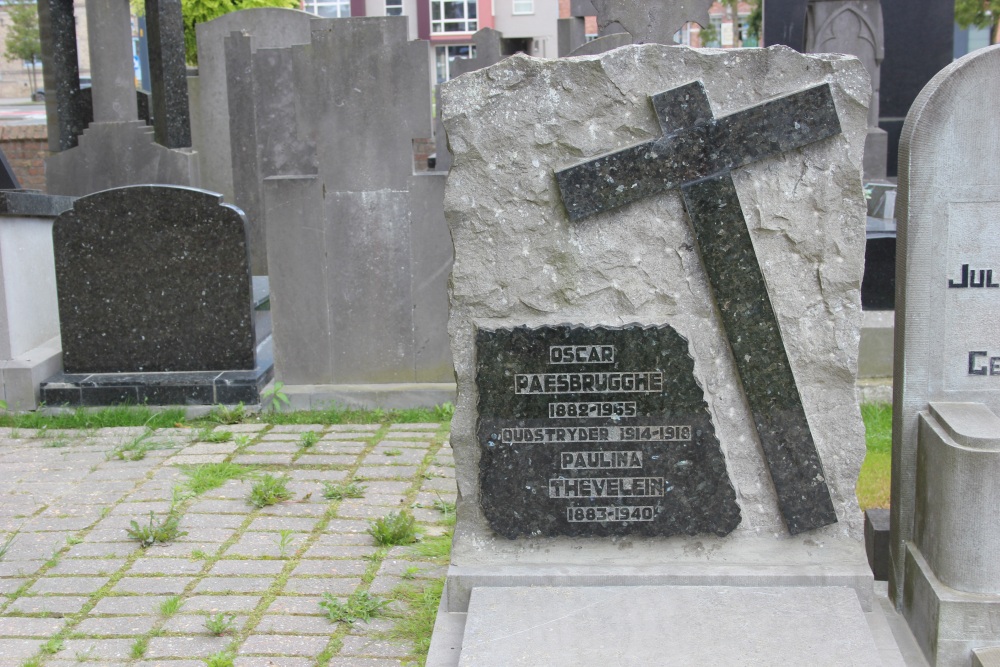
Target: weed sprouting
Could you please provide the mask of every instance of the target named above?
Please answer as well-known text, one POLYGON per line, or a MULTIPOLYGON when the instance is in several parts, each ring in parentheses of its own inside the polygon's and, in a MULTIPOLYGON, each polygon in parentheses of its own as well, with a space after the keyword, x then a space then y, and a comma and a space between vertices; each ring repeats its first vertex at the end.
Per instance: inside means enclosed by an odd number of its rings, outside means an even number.
POLYGON ((286 558, 288 550, 293 541, 294 531, 285 529, 279 531, 279 537, 277 541, 281 558, 286 558))
POLYGON ((205 662, 206 667, 234 667, 234 659, 232 654, 225 651, 221 651, 206 657, 205 662))
POLYGON ((159 610, 160 614, 165 618, 169 618, 178 612, 184 602, 180 596, 173 596, 160 603, 159 610))
POLYGON ((106 460, 116 459, 126 461, 136 461, 144 459, 147 453, 151 450, 169 448, 171 445, 150 441, 155 431, 147 426, 142 433, 127 441, 120 444, 113 449, 105 453, 106 460))
POLYGON ((236 616, 234 614, 222 613, 216 613, 218 614, 206 616, 205 625, 206 629, 212 634, 218 636, 222 636, 233 632, 235 629, 236 616))
POLYGON ((394 457, 402 455, 402 450, 397 448, 389 449, 384 451, 384 455, 388 457, 394 457))
POLYGON ((229 462, 221 462, 219 463, 209 463, 198 465, 182 466, 181 469, 187 478, 184 486, 193 494, 198 495, 221 486, 230 479, 242 479, 252 472, 253 468, 229 462))
POLYGON ((188 533, 178 530, 179 519, 176 515, 171 514, 161 520, 157 520, 151 510, 148 525, 140 526, 137 521, 133 519, 127 532, 128 537, 139 541, 142 549, 146 548, 156 543, 164 543, 187 534, 188 533))
POLYGON ((349 483, 342 483, 324 482, 322 495, 325 499, 332 500, 341 500, 345 498, 362 498, 367 487, 353 482, 349 483))
POLYGON ((148 649, 148 637, 137 637, 131 646, 130 651, 130 656, 136 659, 144 657, 144 656, 148 649))
POLYGON ((308 431, 301 434, 300 439, 300 447, 305 448, 310 448, 318 442, 320 438, 319 434, 314 431, 308 431))
POLYGON ((370 522, 368 532, 373 538, 376 544, 380 546, 407 545, 417 541, 419 537, 417 533, 415 520, 412 514, 405 510, 398 512, 391 512, 384 517, 370 522))
POLYGON ((268 506, 291 499, 293 495, 286 487, 291 478, 287 475, 277 476, 269 474, 264 474, 253 483, 248 498, 248 502, 258 508, 268 506))
POLYGON ((366 622, 379 615, 383 608, 389 604, 390 600, 371 595, 368 591, 356 591, 343 603, 330 593, 325 593, 319 605, 326 612, 329 619, 334 622, 344 622, 349 624, 359 620, 366 622))
POLYGON ((241 402, 234 406, 219 405, 213 408, 208 418, 220 424, 228 425, 239 424, 247 418, 247 413, 244 403, 241 402))

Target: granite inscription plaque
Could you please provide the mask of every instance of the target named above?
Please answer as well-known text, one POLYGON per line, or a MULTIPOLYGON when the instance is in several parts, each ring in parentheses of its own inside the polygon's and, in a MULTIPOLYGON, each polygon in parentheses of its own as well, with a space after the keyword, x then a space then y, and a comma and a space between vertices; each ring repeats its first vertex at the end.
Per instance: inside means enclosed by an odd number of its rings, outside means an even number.
POLYGON ((740 512, 703 394, 695 379, 687 341, 670 326, 589 327, 562 325, 476 331, 478 414, 477 435, 481 450, 480 467, 481 504, 493 530, 508 538, 531 535, 603 536, 626 535, 657 536, 709 534, 726 535, 740 523, 740 512))

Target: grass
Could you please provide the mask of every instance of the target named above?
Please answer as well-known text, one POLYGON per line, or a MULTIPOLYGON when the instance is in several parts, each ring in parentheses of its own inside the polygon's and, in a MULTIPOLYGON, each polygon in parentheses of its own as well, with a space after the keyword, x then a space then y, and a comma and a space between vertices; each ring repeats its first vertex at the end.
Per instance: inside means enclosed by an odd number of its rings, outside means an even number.
POLYGON ((221 636, 232 633, 235 629, 236 625, 236 614, 216 613, 218 614, 206 616, 205 626, 209 633, 217 636, 221 636))
POLYGON ((310 448, 318 442, 320 438, 319 434, 314 431, 308 431, 301 434, 299 446, 303 448, 310 448))
POLYGON ((330 593, 325 593, 319 605, 326 613, 329 619, 334 622, 344 622, 350 624, 357 621, 367 622, 373 618, 380 615, 385 606, 389 604, 391 600, 371 595, 368 591, 356 591, 343 603, 330 593))
POLYGON ((419 537, 417 533, 415 520, 412 514, 404 509, 399 512, 391 512, 386 516, 369 523, 369 528, 367 532, 371 535, 378 546, 388 546, 412 544, 417 541, 419 537))
POLYGON ((188 534, 178 529, 179 518, 172 514, 158 521, 151 510, 148 525, 143 526, 133 519, 127 532, 128 537, 140 541, 140 546, 144 549, 156 543, 164 543, 188 534))
POLYGON ((126 461, 136 461, 144 459, 149 450, 172 448, 172 445, 155 442, 151 440, 154 433, 153 429, 147 426, 145 430, 140 434, 129 440, 120 444, 105 454, 106 460, 116 459, 126 461))
POLYGON ((413 554, 421 557, 430 558, 446 558, 450 553, 452 541, 452 535, 450 531, 440 536, 429 537, 409 547, 409 551, 413 554))
POLYGON ((223 651, 211 655, 205 658, 205 663, 206 667, 234 667, 234 659, 231 653, 223 651))
POLYGON ((247 500, 252 505, 259 508, 276 504, 291 499, 293 495, 286 487, 291 478, 287 475, 277 476, 269 474, 264 474, 252 484, 251 490, 247 500))
POLYGON ((324 482, 322 494, 325 499, 332 500, 342 500, 346 498, 359 498, 363 497, 367 487, 353 482, 349 483, 342 483, 324 482))
POLYGON ((417 664, 422 667, 425 662, 443 589, 444 578, 427 583, 422 588, 407 584, 396 587, 392 594, 394 599, 404 602, 408 607, 407 612, 397 619, 390 636, 410 642, 414 647, 414 655, 418 660, 417 664))
POLYGON ((180 609, 183 603, 181 596, 172 596, 161 603, 159 607, 160 615, 165 618, 169 618, 176 614, 180 609))
POLYGON ((205 428, 198 432, 197 439, 203 442, 210 443, 222 443, 230 441, 233 439, 233 434, 231 431, 223 430, 213 430, 209 428, 205 428))
POLYGON ((253 468, 229 462, 221 462, 219 463, 209 463, 198 465, 181 466, 181 470, 187 478, 184 483, 184 487, 195 495, 199 495, 205 492, 222 486, 230 479, 242 479, 253 472, 253 468))
POLYGON ((50 429, 87 429, 128 426, 147 426, 153 429, 171 427, 185 421, 185 409, 180 407, 155 412, 147 406, 114 406, 95 411, 80 408, 69 413, 54 415, 43 415, 38 412, 12 413, 5 412, 0 415, 0 426, 13 428, 50 429))
POLYGON ((874 508, 888 508, 890 497, 891 454, 892 436, 892 406, 884 403, 866 403, 861 406, 862 417, 865 425, 867 454, 862 465, 856 488, 856 494, 862 510, 874 508))
POLYGON ((137 637, 134 641, 130 649, 130 656, 135 659, 142 658, 148 650, 148 637, 137 637))

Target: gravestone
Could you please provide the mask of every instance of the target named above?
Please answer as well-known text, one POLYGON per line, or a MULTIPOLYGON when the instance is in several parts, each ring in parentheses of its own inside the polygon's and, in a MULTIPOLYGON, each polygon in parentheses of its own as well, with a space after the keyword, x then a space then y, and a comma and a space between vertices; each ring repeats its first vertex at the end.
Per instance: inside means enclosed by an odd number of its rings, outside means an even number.
POLYGON ((262 180, 257 172, 257 144, 253 121, 255 92, 249 71, 249 49, 241 67, 227 68, 226 39, 233 32, 240 32, 250 36, 250 50, 285 47, 310 42, 310 24, 317 17, 304 11, 279 8, 255 8, 230 13, 196 26, 198 50, 197 102, 193 132, 198 153, 202 187, 223 194, 225 200, 233 203, 246 213, 250 232, 251 267, 255 275, 267 275, 266 239, 263 227, 262 180))
POLYGON ((375 17, 313 21, 310 44, 251 52, 247 36, 234 34, 227 38, 227 69, 250 58, 254 89, 268 93, 255 96, 254 130, 258 148, 257 172, 263 183, 268 262, 274 310, 276 376, 295 407, 326 406, 331 402, 372 405, 437 404, 453 398, 453 371, 447 337, 447 278, 453 254, 443 214, 444 173, 414 172, 413 140, 431 136, 431 111, 427 83, 430 79, 426 41, 407 41, 407 17, 375 17))
POLYGON ((574 49, 569 55, 575 56, 600 54, 628 44, 654 43, 668 45, 675 44, 674 35, 688 22, 694 22, 704 26, 709 24, 709 10, 713 0, 654 0, 650 2, 635 2, 631 0, 590 0, 596 13, 600 37, 574 49))
POLYGON ((873 92, 869 112, 869 128, 865 151, 864 179, 886 179, 887 133, 879 128, 879 100, 881 64, 885 57, 884 32, 880 0, 812 0, 808 6, 805 44, 807 53, 843 53, 856 56, 862 61, 871 79, 873 92))
POLYGON ((428 665, 577 664, 655 664, 654 655, 696 655, 716 632, 741 664, 802 664, 802 645, 836 664, 882 664, 862 610, 872 610, 872 577, 861 542, 862 524, 853 489, 865 447, 855 391, 865 219, 859 176, 870 88, 861 63, 841 56, 803 56, 785 48, 723 52, 636 44, 595 57, 544 61, 515 57, 448 83, 443 88, 444 120, 455 157, 446 192, 446 214, 455 244, 450 325, 459 391, 451 434, 460 500, 451 563, 428 665), (770 617, 750 641, 724 629, 742 627, 765 597, 770 617), (796 618, 797 642, 784 639, 780 618, 796 618))
POLYGON ((60 369, 59 324, 52 240, 52 220, 73 204, 71 198, 46 195, 37 192, 0 190, 0 384, 2 388, 2 398, 10 410, 34 410, 38 405, 39 384, 60 369))
POLYGON ((164 404, 256 403, 270 371, 266 353, 258 355, 244 217, 240 210, 222 203, 219 195, 200 190, 162 186, 138 186, 101 192, 77 200, 72 209, 60 215, 54 223, 53 236, 64 373, 52 378, 42 387, 42 398, 51 405, 89 405, 122 402, 164 404))
POLYGON ((922 91, 906 119, 901 140, 897 246, 890 559, 889 591, 933 665, 969 665, 973 649, 1000 646, 994 620, 1000 611, 1000 535, 995 517, 1000 469, 1000 346, 994 297, 1000 293, 1000 254, 988 240, 1000 213, 1000 182, 996 175, 1000 132, 995 82, 1000 66, 1000 46, 975 51, 941 71, 922 91))
MULTIPOLYGON (((61 57, 49 56, 56 66, 46 80, 55 79, 54 101, 46 109, 56 112, 50 123, 50 137, 58 136, 58 152, 46 159, 47 191, 51 194, 80 196, 111 188, 144 183, 194 185, 198 178, 196 155, 191 149, 177 146, 190 146, 180 2, 173 0, 150 0, 146 10, 150 20, 150 42, 161 50, 150 62, 154 67, 154 128, 139 119, 132 54, 132 29, 128 4, 113 0, 87 0, 87 14, 92 83, 93 122, 83 129, 88 119, 85 101, 79 90, 79 77, 76 65, 61 57)), ((45 4, 51 33, 45 43, 45 50, 76 49, 72 7, 53 0, 45 4)))

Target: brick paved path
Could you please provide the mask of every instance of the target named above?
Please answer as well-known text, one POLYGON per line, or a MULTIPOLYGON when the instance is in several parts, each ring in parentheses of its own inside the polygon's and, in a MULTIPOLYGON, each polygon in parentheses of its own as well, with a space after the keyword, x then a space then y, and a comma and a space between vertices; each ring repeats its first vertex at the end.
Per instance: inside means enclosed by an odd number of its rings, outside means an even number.
MULTIPOLYGON (((230 650, 236 667, 329 665, 333 667, 393 667, 406 664, 414 647, 391 637, 394 620, 388 617, 351 625, 330 621, 318 604, 325 592, 343 599, 360 590, 387 597, 400 583, 418 587, 444 575, 445 559, 417 556, 410 547, 376 548, 368 531, 369 521, 403 508, 411 509, 426 535, 444 534, 448 519, 433 503, 455 500, 454 470, 446 425, 431 424, 275 426, 243 424, 212 429, 160 429, 139 443, 157 445, 140 460, 121 460, 115 455, 146 432, 141 427, 43 433, 0 428, 0 550, 8 545, 0 560, 0 667, 84 665, 202 667, 208 655, 230 650), (234 480, 196 496, 181 493, 190 465, 230 461, 289 476, 293 500, 258 509, 246 501, 252 480, 234 480), (175 502, 185 536, 144 549, 125 534, 132 520, 148 525, 150 510, 158 520, 166 516, 175 502), (351 481, 367 486, 363 498, 333 501, 323 498, 324 484, 351 481), (219 614, 233 614, 232 631, 223 637, 210 634, 205 621, 219 614), (302 432, 318 433, 318 443, 302 447, 302 432), (179 595, 180 608, 171 615, 163 603, 179 595)), ((392 602, 391 614, 406 614, 404 602, 392 602)))

